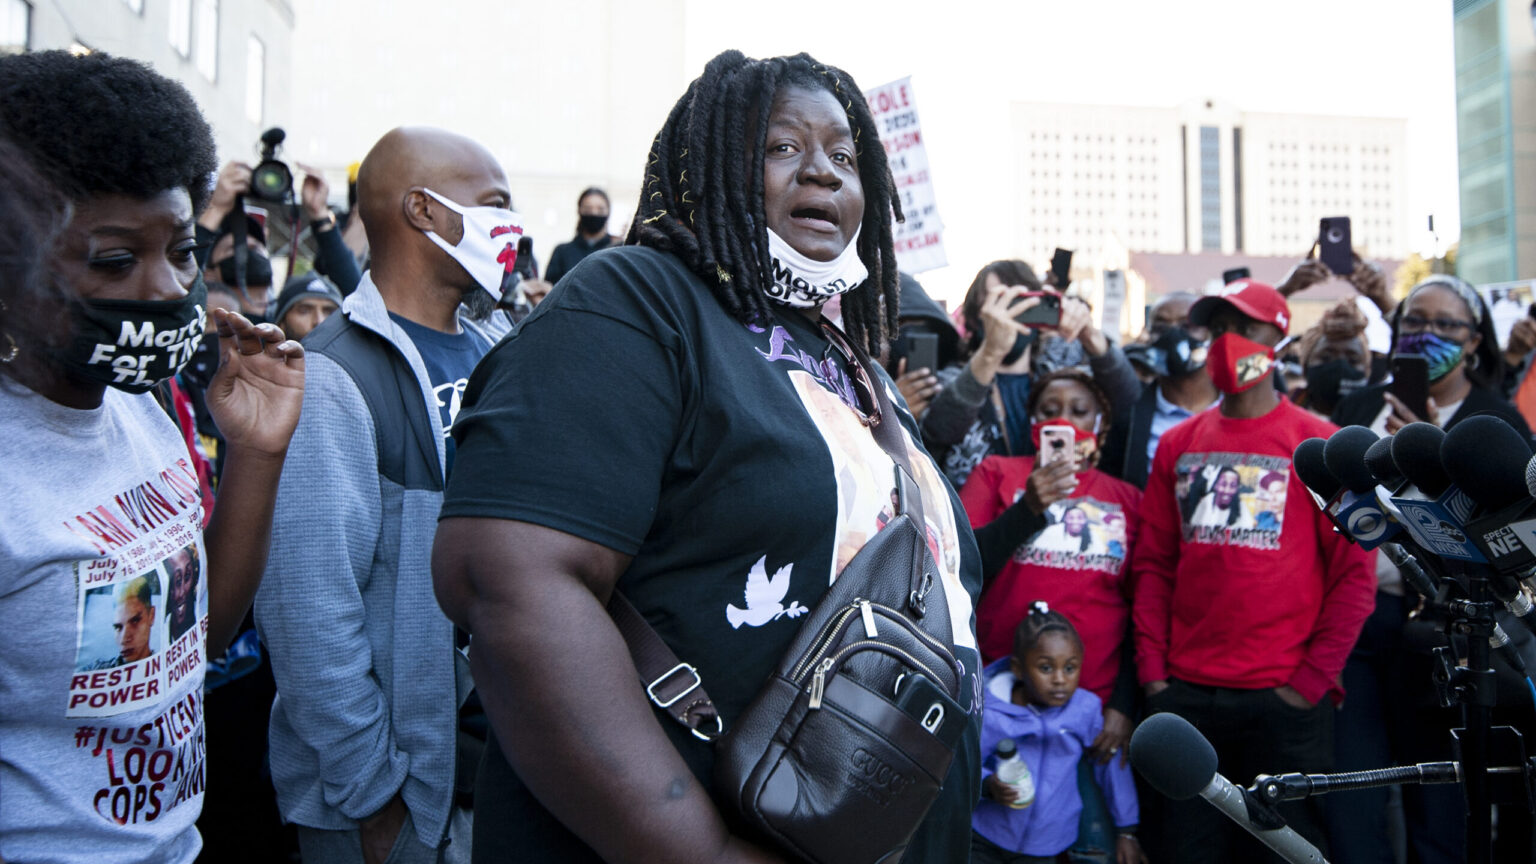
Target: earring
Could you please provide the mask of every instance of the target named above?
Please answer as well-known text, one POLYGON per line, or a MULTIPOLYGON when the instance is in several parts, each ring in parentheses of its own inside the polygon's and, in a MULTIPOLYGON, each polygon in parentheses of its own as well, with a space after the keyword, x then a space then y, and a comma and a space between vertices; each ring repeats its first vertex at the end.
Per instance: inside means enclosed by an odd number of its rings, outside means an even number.
POLYGON ((1466 365, 1469 370, 1475 370, 1479 367, 1480 361, 1479 355, 1475 353, 1469 355, 1466 361, 1466 365))
POLYGON ((0 356, 0 363, 8 364, 15 360, 19 353, 19 348, 15 340, 8 332, 0 331, 0 335, 3 335, 9 347, 0 356))

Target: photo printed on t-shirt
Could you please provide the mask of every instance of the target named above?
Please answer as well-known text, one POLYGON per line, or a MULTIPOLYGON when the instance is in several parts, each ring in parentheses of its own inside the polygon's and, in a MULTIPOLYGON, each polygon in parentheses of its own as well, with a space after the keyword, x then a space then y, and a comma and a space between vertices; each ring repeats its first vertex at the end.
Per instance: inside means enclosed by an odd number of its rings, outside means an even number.
POLYGON ((1290 460, 1283 457, 1235 453, 1184 453, 1177 461, 1175 471, 1175 493, 1180 510, 1184 542, 1235 546, 1266 550, 1279 550, 1288 488, 1290 460))

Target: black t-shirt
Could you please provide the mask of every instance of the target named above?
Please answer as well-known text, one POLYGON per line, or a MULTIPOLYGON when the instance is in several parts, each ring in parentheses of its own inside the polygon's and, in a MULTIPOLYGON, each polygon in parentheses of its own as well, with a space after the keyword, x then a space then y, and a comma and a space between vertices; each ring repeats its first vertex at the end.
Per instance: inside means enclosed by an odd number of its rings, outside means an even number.
MULTIPOLYGON (((472 377, 455 430, 461 468, 449 480, 442 516, 512 518, 554 528, 635 557, 618 585, 680 658, 695 665, 728 727, 755 695, 800 625, 841 569, 890 516, 891 461, 838 392, 841 365, 818 326, 789 309, 768 326, 747 327, 729 316, 704 283, 670 255, 642 247, 619 247, 585 259, 515 332, 487 355, 472 377), (538 454, 508 469, 510 454, 538 454)), ((919 443, 909 414, 900 411, 917 479, 923 490, 935 560, 946 582, 957 645, 974 649, 972 603, 980 587, 979 560, 960 503, 919 443)), ((517 849, 572 856, 574 842, 501 766, 505 774, 505 786, 477 790, 477 846, 484 826, 497 824, 517 849)), ((964 854, 979 779, 974 737, 957 755, 954 769, 907 861, 952 860, 964 854)), ((694 772, 708 788, 713 750, 658 713, 658 719, 694 772)), ((974 669, 973 651, 956 652, 974 669)))
POLYGON ((460 409, 469 378, 479 360, 491 347, 490 342, 467 328, 457 333, 446 333, 417 323, 391 312, 390 318, 407 333, 423 361, 440 415, 444 435, 446 471, 451 473, 455 458, 455 444, 451 434, 451 428, 460 409))

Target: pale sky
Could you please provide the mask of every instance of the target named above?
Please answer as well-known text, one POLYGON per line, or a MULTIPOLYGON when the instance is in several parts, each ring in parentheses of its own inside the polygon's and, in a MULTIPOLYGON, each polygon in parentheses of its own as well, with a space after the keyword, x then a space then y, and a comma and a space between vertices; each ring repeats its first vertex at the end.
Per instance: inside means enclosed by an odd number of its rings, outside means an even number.
POLYGON ((950 266, 921 276, 932 294, 955 297, 984 263, 1008 253, 1006 206, 992 211, 993 177, 1010 171, 1009 102, 1035 102, 1172 107, 1193 99, 1221 99, 1244 111, 1404 118, 1408 121, 1407 190, 1411 246, 1420 248, 1426 215, 1432 213, 1443 244, 1459 235, 1451 3, 1446 0, 1291 0, 1285 4, 1247 0, 1058 0, 832 3, 821 0, 781 0, 777 3, 687 0, 686 76, 695 77, 710 57, 729 47, 758 57, 805 51, 846 70, 866 89, 910 74, 927 145, 950 266))

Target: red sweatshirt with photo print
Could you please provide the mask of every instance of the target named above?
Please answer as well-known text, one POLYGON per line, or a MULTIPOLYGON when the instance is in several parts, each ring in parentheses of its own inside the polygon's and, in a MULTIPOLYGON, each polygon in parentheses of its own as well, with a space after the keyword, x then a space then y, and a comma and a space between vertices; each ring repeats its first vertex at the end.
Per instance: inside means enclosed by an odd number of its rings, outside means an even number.
POLYGON ((1289 684, 1313 704, 1326 695, 1342 702, 1341 671, 1375 600, 1374 553, 1358 548, 1333 529, 1290 466, 1294 447, 1307 437, 1329 437, 1337 428, 1283 399, 1276 408, 1258 418, 1227 418, 1214 407, 1173 427, 1160 439, 1142 504, 1141 531, 1132 559, 1133 613, 1139 678, 1143 683, 1174 678, 1204 685, 1257 690, 1289 684))

